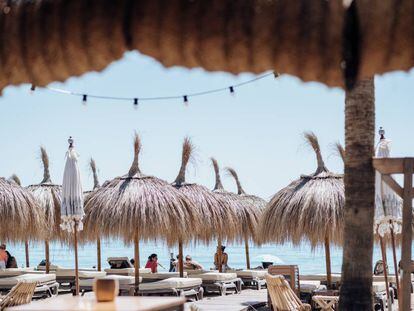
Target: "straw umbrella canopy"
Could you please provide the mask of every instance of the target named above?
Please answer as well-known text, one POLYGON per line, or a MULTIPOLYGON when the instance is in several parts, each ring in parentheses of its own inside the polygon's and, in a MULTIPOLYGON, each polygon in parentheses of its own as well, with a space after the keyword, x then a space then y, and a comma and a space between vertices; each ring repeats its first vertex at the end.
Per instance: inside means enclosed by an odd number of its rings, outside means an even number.
POLYGON ((25 242, 29 239, 37 240, 42 238, 43 236, 45 225, 42 213, 35 199, 31 193, 12 180, 0 177, 0 218, 2 222, 0 229, 0 238, 4 241, 18 241, 25 242))
POLYGON ((167 182, 153 176, 143 174, 140 169, 138 159, 141 148, 141 142, 139 137, 136 133, 134 140, 134 160, 127 174, 109 181, 90 194, 86 200, 85 235, 94 240, 99 236, 112 237, 121 237, 127 242, 134 241, 135 277, 135 285, 137 291, 139 286, 139 239, 152 240, 158 238, 165 239, 167 243, 172 244, 181 239, 186 239, 189 232, 194 232, 198 226, 198 215, 194 215, 191 206, 186 197, 167 182))
POLYGON ((61 185, 54 184, 51 180, 49 169, 49 158, 45 148, 41 147, 40 149, 44 172, 42 181, 39 184, 27 186, 28 190, 33 194, 39 207, 43 210, 43 214, 46 224, 45 252, 46 262, 46 273, 49 273, 50 264, 49 247, 49 241, 53 239, 64 238, 60 229, 60 219, 61 201, 62 189, 61 185))
MULTIPOLYGON (((213 189, 213 193, 226 203, 226 204, 230 206, 238 213, 243 207, 239 197, 237 194, 227 191, 224 188, 221 179, 219 166, 217 161, 215 158, 211 158, 212 163, 215 175, 215 185, 213 189)), ((227 240, 239 241, 243 241, 244 232, 244 228, 241 226, 237 226, 237 234, 232 238, 227 238, 227 240)), ((218 240, 218 247, 217 251, 218 257, 218 261, 221 262, 222 251, 221 249, 223 236, 219 235, 218 240)), ((222 266, 220 263, 219 268, 219 272, 222 272, 222 266)))
POLYGON ((242 189, 241 183, 236 172, 233 168, 225 168, 229 174, 233 177, 236 183, 237 187, 237 193, 239 197, 241 208, 237 209, 238 214, 239 224, 244 232, 244 236, 246 259, 246 265, 247 269, 250 269, 249 243, 249 239, 257 240, 256 234, 259 227, 259 221, 262 213, 267 204, 265 200, 257 196, 248 194, 242 189))
MULTIPOLYGON (((237 234, 238 223, 237 214, 231 205, 204 186, 193 183, 186 182, 186 171, 188 163, 191 160, 194 153, 194 146, 189 138, 185 138, 183 143, 181 167, 175 180, 172 184, 175 188, 185 196, 191 204, 193 212, 202 220, 203 225, 199 227, 194 237, 200 240, 207 242, 214 238, 221 236, 228 238, 234 238, 237 234)), ((179 250, 180 276, 183 277, 182 241, 179 241, 179 250)))
POLYGON ((330 252, 330 243, 341 244, 343 236, 344 216, 344 204, 345 206, 343 176, 330 172, 325 165, 322 156, 316 135, 310 132, 305 134, 305 139, 313 149, 316 155, 317 161, 317 170, 312 175, 304 175, 276 193, 271 199, 262 216, 261 222, 260 237, 263 242, 268 241, 275 241, 281 243, 288 241, 298 244, 304 240, 310 241, 312 247, 321 244, 325 244, 327 277, 329 287, 331 283, 330 252))
MULTIPOLYGON (((100 185, 97 173, 97 169, 96 164, 93 158, 91 158, 89 164, 91 172, 92 172, 93 176, 94 183, 93 190, 85 191, 84 193, 85 197, 85 201, 88 196, 95 190, 101 187, 100 186, 100 185)), ((97 248, 97 270, 101 272, 101 240, 99 236, 96 238, 97 248)), ((86 212, 86 206, 85 208, 85 214, 86 212)))

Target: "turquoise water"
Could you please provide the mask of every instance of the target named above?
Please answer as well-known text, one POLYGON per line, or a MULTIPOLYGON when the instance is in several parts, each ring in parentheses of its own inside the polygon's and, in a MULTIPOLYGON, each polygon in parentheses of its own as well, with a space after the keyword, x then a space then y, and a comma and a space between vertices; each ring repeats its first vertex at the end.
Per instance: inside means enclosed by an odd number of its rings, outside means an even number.
MULTIPOLYGON (((304 244, 297 246, 293 246, 288 244, 278 245, 267 244, 260 247, 251 245, 250 250, 251 264, 253 268, 261 263, 257 260, 255 260, 255 256, 266 254, 276 255, 287 264, 295 264, 299 265, 300 273, 306 274, 321 273, 325 273, 325 265, 324 248, 319 248, 312 251, 311 246, 304 244)), ((168 269, 170 252, 178 253, 177 249, 170 248, 161 242, 155 243, 141 243, 140 247, 141 261, 141 265, 145 265, 146 259, 151 253, 157 253, 161 264, 168 269)), ((208 245, 198 244, 184 247, 184 255, 189 254, 206 268, 209 269, 212 265, 215 248, 214 244, 208 245)), ((125 246, 122 242, 116 241, 102 241, 102 263, 103 267, 107 267, 106 258, 113 256, 124 256, 133 257, 133 245, 125 246)), ((50 253, 51 263, 66 267, 74 267, 74 255, 73 250, 66 246, 59 244, 50 244, 50 253)), ((236 268, 242 268, 246 266, 244 245, 231 244, 225 249, 229 256, 229 266, 236 268)), ((80 267, 90 268, 96 265, 96 247, 93 243, 79 247, 79 261, 80 267)), ((44 248, 42 243, 32 243, 29 248, 30 250, 30 263, 32 267, 38 264, 44 257, 44 248)), ((337 247, 332 247, 331 251, 332 271, 336 273, 340 273, 342 260, 342 249, 337 247)), ((9 244, 8 249, 16 258, 20 267, 25 264, 24 244, 9 244)), ((373 261, 381 260, 381 253, 379 247, 375 247, 373 261)), ((392 257, 392 253, 389 248, 387 252, 389 268, 393 270, 392 257)), ((398 248, 397 252, 398 260, 400 259, 400 251, 398 248)))

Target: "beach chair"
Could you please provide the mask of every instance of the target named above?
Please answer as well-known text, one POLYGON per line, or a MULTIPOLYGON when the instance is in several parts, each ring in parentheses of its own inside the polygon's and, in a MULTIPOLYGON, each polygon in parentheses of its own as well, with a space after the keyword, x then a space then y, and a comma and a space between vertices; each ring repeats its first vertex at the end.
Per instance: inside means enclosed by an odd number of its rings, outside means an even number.
MULTIPOLYGON (((56 276, 56 280, 59 284, 62 289, 71 290, 75 284, 75 269, 69 268, 58 268, 57 270, 53 271, 56 276)), ((78 271, 79 278, 80 280, 85 279, 92 279, 106 276, 106 273, 104 272, 93 270, 83 270, 83 269, 78 271)))
POLYGON ((206 272, 194 274, 189 275, 189 278, 198 278, 202 280, 202 285, 205 292, 218 292, 223 296, 230 293, 232 294, 235 293, 237 294, 241 292, 242 280, 238 278, 236 273, 221 273, 213 271, 214 272, 206 272))
MULTIPOLYGON (((87 292, 91 292, 93 289, 93 285, 96 279, 112 279, 117 281, 119 285, 119 295, 127 295, 132 296, 134 295, 135 285, 135 277, 131 276, 111 275, 107 275, 109 276, 100 277, 92 279, 80 279, 79 284, 80 291, 82 296, 87 292)), ((71 292, 75 293, 75 288, 73 287, 71 292)), ((140 283, 142 282, 142 278, 140 276, 140 283)))
POLYGON ((300 286, 299 269, 297 265, 272 265, 268 267, 268 273, 271 275, 282 275, 289 284, 291 288, 296 294, 299 298, 300 296, 300 286))
POLYGON ((35 282, 20 282, 12 288, 8 294, 0 298, 0 310, 4 310, 5 308, 30 303, 33 297, 37 283, 35 282))
MULTIPOLYGON (((143 283, 154 282, 171 278, 178 278, 180 277, 180 273, 178 272, 159 272, 155 273, 149 272, 151 273, 144 273, 139 275, 143 278, 143 283)), ((183 275, 184 278, 187 278, 187 272, 184 272, 183 275)))
POLYGON ((194 298, 195 301, 203 299, 203 295, 204 291, 202 285, 203 281, 199 278, 184 278, 175 277, 166 279, 153 282, 144 283, 140 284, 139 289, 139 295, 145 296, 156 295, 163 295, 182 296, 188 298, 194 298))
POLYGON ((273 310, 278 311, 311 311, 311 305, 302 303, 296 294, 291 288, 289 284, 282 275, 273 275, 267 274, 266 277, 267 286, 269 295, 271 299, 271 306, 273 310))
POLYGON ((56 276, 53 274, 24 274, 13 277, 0 278, 0 292, 4 293, 8 292, 20 282, 31 283, 36 283, 37 285, 34 292, 34 298, 47 298, 56 296, 58 293, 59 285, 56 281, 56 276))
POLYGON ((248 286, 252 287, 258 290, 262 289, 261 288, 266 286, 266 283, 265 276, 267 272, 267 269, 258 270, 250 269, 246 269, 242 270, 239 270, 227 271, 230 272, 236 273, 237 277, 241 279, 243 283, 243 285, 247 287, 248 286))
POLYGON ((14 277, 17 276, 25 274, 43 274, 46 272, 44 271, 38 271, 33 268, 8 268, 6 269, 0 269, 0 278, 14 277))
MULTIPOLYGON (((105 271, 107 275, 113 275, 130 276, 134 276, 135 274, 135 269, 133 268, 118 268, 112 269, 113 268, 111 268, 104 269, 104 273, 105 271)), ((151 269, 149 268, 140 268, 139 270, 139 274, 141 275, 151 273, 151 269)))

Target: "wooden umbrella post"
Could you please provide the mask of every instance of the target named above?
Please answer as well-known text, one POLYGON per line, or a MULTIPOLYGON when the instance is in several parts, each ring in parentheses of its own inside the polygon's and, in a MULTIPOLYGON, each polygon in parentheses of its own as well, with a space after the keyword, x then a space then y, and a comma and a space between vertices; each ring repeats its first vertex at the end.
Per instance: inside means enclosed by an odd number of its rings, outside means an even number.
POLYGON ((101 241, 99 237, 97 239, 97 271, 101 271, 101 241))
POLYGON ((332 288, 332 282, 331 269, 331 265, 330 246, 330 242, 328 234, 326 234, 325 239, 325 253, 326 265, 327 281, 327 285, 328 289, 332 288))
POLYGON ((387 299, 389 310, 391 309, 390 306, 391 303, 390 298, 389 287, 388 278, 387 263, 386 250, 385 243, 383 237, 380 236, 380 242, 382 257, 384 273, 384 279, 386 287, 386 291, 387 299))
POLYGON ((179 247, 179 256, 178 260, 179 268, 178 266, 180 278, 182 278, 184 277, 184 273, 183 256, 183 246, 181 238, 178 245, 179 247))
POLYGON ((138 230, 136 230, 134 238, 134 260, 135 280, 135 295, 138 295, 139 291, 139 269, 140 265, 139 260, 139 234, 138 230))
POLYGON ((245 245, 246 261, 246 268, 249 269, 251 268, 250 263, 249 247, 247 235, 245 237, 245 245))
POLYGON ((45 261, 46 259, 45 268, 46 274, 49 274, 50 272, 50 264, 49 247, 49 241, 47 240, 45 240, 45 261))
POLYGON ((26 263, 26 267, 30 267, 29 256, 29 245, 28 241, 25 241, 25 255, 26 263))
POLYGON ((74 232, 74 241, 75 259, 75 296, 78 296, 79 294, 79 275, 78 256, 78 223, 75 219, 74 232))
MULTIPOLYGON (((396 280, 397 292, 397 297, 399 297, 400 293, 399 275, 398 270, 398 265, 396 252, 395 237, 393 228, 391 226, 391 239, 393 255, 394 269, 395 276, 396 280)), ((391 225, 391 220, 390 223, 391 225)))

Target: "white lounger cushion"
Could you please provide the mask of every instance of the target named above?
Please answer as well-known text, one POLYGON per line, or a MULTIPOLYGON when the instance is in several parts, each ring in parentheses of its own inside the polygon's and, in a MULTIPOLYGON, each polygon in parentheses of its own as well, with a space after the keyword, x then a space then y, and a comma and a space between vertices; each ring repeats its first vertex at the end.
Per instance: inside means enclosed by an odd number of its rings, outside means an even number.
MULTIPOLYGON (((314 275, 300 275, 300 279, 303 280, 318 280, 322 282, 326 282, 327 278, 326 274, 316 274, 314 275)), ((373 275, 373 281, 376 282, 384 282, 385 279, 383 275, 377 276, 373 275)), ((341 274, 332 274, 332 282, 340 282, 341 280, 341 274)), ((391 282, 395 283, 396 282, 395 275, 388 275, 388 281, 391 282)))
POLYGON ((9 277, 21 275, 29 273, 32 274, 43 274, 46 272, 42 271, 33 270, 33 268, 8 268, 6 269, 0 269, 0 278, 5 277, 9 277))
POLYGON ((143 291, 150 290, 176 289, 182 289, 200 286, 202 284, 202 280, 199 278, 180 278, 172 277, 174 278, 170 278, 159 281, 147 283, 144 283, 140 284, 139 289, 143 291))
POLYGON ((210 272, 206 272, 208 273, 199 274, 192 276, 189 277, 192 278, 200 278, 204 281, 229 281, 233 280, 237 278, 237 274, 235 273, 228 273, 210 272))
MULTIPOLYGON (((79 270, 79 278, 92 278, 102 277, 106 276, 106 272, 92 271, 79 270)), ((75 269, 69 269, 63 268, 55 271, 54 272, 58 278, 67 277, 75 277, 75 269)))
MULTIPOLYGON (((129 268, 115 269, 111 269, 109 268, 104 270, 107 274, 111 274, 124 275, 134 276, 135 270, 134 268, 129 268)), ((140 275, 141 274, 151 273, 151 269, 149 268, 140 268, 139 271, 140 275)))
MULTIPOLYGON (((179 277, 179 272, 159 272, 157 273, 146 273, 142 274, 142 278, 145 280, 146 279, 157 279, 162 280, 170 278, 179 277)), ((187 273, 185 272, 184 271, 184 275, 185 279, 187 277, 187 273)))
POLYGON ((51 282, 56 281, 56 277, 55 274, 24 274, 22 275, 16 276, 14 277, 0 278, 0 287, 4 286, 8 286, 7 287, 16 285, 19 282, 38 282, 39 284, 43 284, 51 282))
POLYGON ((300 291, 306 293, 311 293, 316 290, 321 289, 325 289, 327 288, 323 285, 321 285, 321 282, 316 280, 300 280, 300 291))
POLYGON ((253 278, 264 279, 267 272, 267 270, 240 270, 234 272, 238 275, 236 276, 242 278, 244 277, 249 278, 253 278))
MULTIPOLYGON (((79 281, 79 285, 82 287, 92 287, 95 280, 98 279, 113 279, 118 281, 120 286, 122 287, 123 286, 134 285, 135 283, 135 278, 131 276, 111 275, 100 278, 90 279, 82 279, 79 281)), ((140 276, 140 281, 141 283, 142 279, 140 276)))

